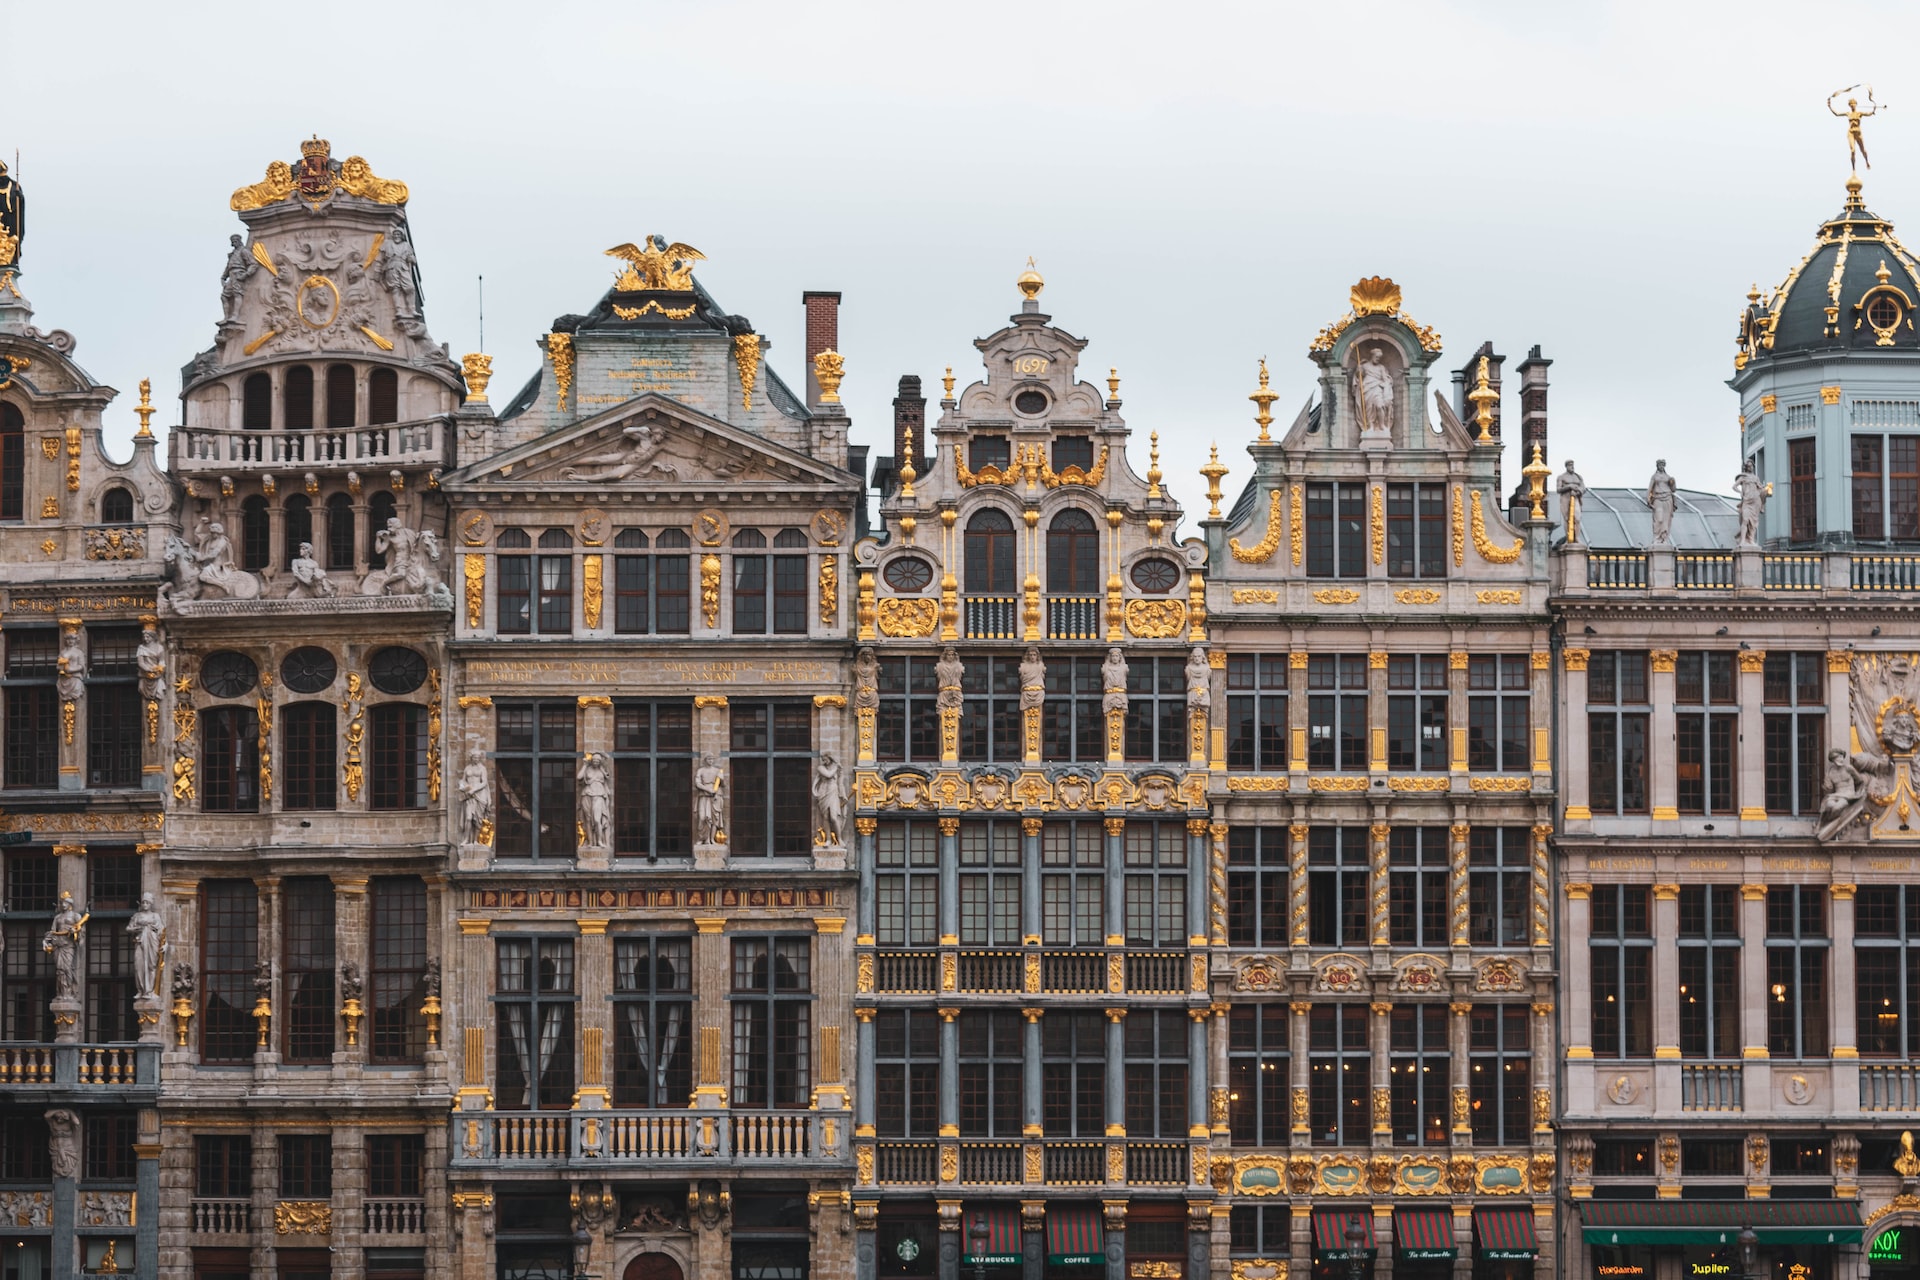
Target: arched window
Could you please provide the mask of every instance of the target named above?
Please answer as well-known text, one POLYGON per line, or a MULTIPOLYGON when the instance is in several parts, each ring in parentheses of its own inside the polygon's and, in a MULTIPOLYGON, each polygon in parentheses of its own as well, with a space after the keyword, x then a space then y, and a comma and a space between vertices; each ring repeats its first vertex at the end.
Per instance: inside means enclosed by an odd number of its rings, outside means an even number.
POLYGON ((270 561, 270 526, 267 501, 263 496, 253 495, 242 501, 240 538, 241 568, 249 570, 265 569, 270 561))
POLYGON ((393 369, 376 369, 370 374, 368 392, 368 422, 373 425, 398 421, 398 398, 397 375, 393 369))
POLYGON ((354 565, 355 537, 355 518, 351 496, 345 493, 334 493, 327 501, 327 566, 331 569, 352 569, 354 565))
POLYGON ((296 494, 289 497, 285 503, 284 528, 285 553, 284 558, 285 565, 290 568, 294 559, 299 555, 300 545, 313 541, 313 520, 311 500, 305 494, 296 494))
POLYGON ((350 428, 355 425, 355 378, 353 369, 348 365, 336 364, 328 367, 326 378, 326 427, 334 430, 350 428))
POLYGON ((1068 509, 1055 516, 1047 531, 1047 590, 1051 593, 1089 593, 1099 590, 1098 574, 1099 539, 1094 520, 1088 513, 1077 509, 1068 509))
POLYGON ((20 520, 24 518, 24 418, 20 410, 11 403, 0 404, 0 520, 20 520))
POLYGON ((109 525, 133 523, 134 517, 134 502, 130 490, 117 486, 109 489, 102 495, 100 513, 101 523, 109 525))
POLYGON ((271 380, 268 374, 261 372, 248 376, 243 385, 242 410, 242 426, 244 430, 265 431, 271 429, 272 405, 272 395, 271 380))
POLYGON ((1015 547, 1014 527, 1010 517, 997 509, 986 509, 975 514, 968 522, 964 535, 963 558, 964 590, 970 593, 1011 593, 1016 590, 1015 547))
POLYGON ((300 365, 289 368, 286 372, 283 387, 285 429, 291 431, 310 431, 314 424, 314 380, 311 367, 300 365))
POLYGON ((368 503, 369 518, 368 535, 368 564, 374 568, 385 568, 387 558, 376 549, 378 534, 386 529, 387 521, 396 515, 396 502, 392 493, 385 490, 374 492, 368 503))

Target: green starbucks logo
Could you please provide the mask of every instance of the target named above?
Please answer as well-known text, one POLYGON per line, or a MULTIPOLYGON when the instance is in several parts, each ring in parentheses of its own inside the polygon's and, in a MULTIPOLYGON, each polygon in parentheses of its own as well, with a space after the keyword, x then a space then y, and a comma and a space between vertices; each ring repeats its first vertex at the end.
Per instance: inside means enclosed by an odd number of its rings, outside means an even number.
POLYGON ((917 1258, 920 1252, 920 1246, 915 1238, 909 1236, 901 1238, 897 1243, 895 1252, 901 1260, 910 1262, 917 1258))

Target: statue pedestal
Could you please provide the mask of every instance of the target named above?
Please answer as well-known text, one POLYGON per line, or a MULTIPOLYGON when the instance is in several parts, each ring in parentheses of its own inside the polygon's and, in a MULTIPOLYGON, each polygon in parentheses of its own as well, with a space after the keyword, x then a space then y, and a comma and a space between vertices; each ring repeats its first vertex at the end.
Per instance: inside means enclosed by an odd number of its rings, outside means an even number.
POLYGON ((458 846, 458 869, 462 871, 484 871, 490 867, 492 860, 492 850, 490 846, 474 843, 465 843, 458 846))
POLYGON ((161 1024, 166 1004, 157 996, 147 997, 136 997, 134 1001, 138 1031, 138 1042, 149 1044, 162 1044, 166 1042, 161 1024))
POLYGON ((725 869, 728 852, 728 846, 724 844, 708 843, 695 843, 692 862, 695 870, 721 870, 725 869))
POLYGON ((606 846, 582 846, 576 852, 576 869, 584 871, 606 871, 611 869, 612 861, 611 850, 606 846))
POLYGON ((828 846, 816 847, 813 851, 814 869, 825 871, 843 871, 847 869, 848 850, 844 845, 836 844, 828 846))
POLYGON ((55 1025, 55 1044, 75 1044, 79 1042, 80 1036, 78 1021, 82 1008, 80 1000, 55 997, 50 1003, 55 1025))
POLYGON ((1760 592, 1764 590, 1762 553, 1757 546, 1738 547, 1735 552, 1736 569, 1735 588, 1742 592, 1760 592))

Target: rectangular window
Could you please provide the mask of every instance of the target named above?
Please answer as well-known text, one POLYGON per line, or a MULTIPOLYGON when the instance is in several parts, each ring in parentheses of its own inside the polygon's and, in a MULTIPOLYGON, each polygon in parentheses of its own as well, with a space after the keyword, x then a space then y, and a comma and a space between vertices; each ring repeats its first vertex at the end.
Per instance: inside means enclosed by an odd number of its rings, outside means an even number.
MULTIPOLYGON (((885 762, 909 761, 938 762, 941 754, 937 696, 936 658, 928 657, 892 657, 880 659, 877 667, 876 757, 885 762)), ((964 742, 981 731, 963 709, 961 732, 964 742)), ((964 748, 961 753, 965 759, 983 758, 964 748)), ((975 659, 974 664, 985 666, 987 660, 975 659)), ((1019 759, 1017 752, 1007 759, 1019 759)))
POLYGON ((1678 999, 1680 1014, 1680 1050, 1686 1059, 1740 1058, 1740 977, 1739 892, 1735 886, 1686 885, 1679 890, 1678 999))
POLYGON ((372 880, 370 895, 370 1062, 377 1064, 408 1064, 422 1062, 426 1046, 425 1017, 421 1010, 427 995, 428 937, 427 901, 424 882, 416 877, 383 877, 372 880))
POLYGON ((1172 657, 1149 658, 1135 657, 1129 661, 1127 671, 1128 704, 1124 719, 1124 750, 1127 761, 1143 762, 1183 763, 1188 759, 1185 660, 1172 657))
POLYGON ((1469 1103, 1474 1144, 1492 1146, 1518 1146, 1529 1141, 1531 1047, 1529 1040, 1529 1010, 1526 1005, 1476 1003, 1469 1016, 1469 1103))
POLYGON ((1190 935, 1187 926, 1188 852, 1183 823, 1129 820, 1124 831, 1125 932, 1128 946, 1181 946, 1190 935))
POLYGON ((1859 1052, 1864 1056, 1883 1058, 1920 1057, 1920 887, 1876 884, 1859 888, 1855 906, 1856 964, 1855 1004, 1859 1052))
POLYGON ((773 581, 772 603, 773 633, 778 634, 805 634, 808 629, 807 622, 809 598, 808 559, 807 555, 774 555, 772 559, 773 581))
POLYGON ((89 627, 88 632, 88 664, 85 699, 87 722, 87 774, 89 787, 134 787, 140 780, 143 708, 137 684, 138 671, 134 656, 142 636, 138 627, 89 627))
POLYGON ((1823 652, 1767 652, 1763 676, 1765 804, 1769 815, 1812 815, 1818 812, 1824 767, 1826 663, 1823 652))
MULTIPOLYGON (((686 535, 677 530, 662 531, 653 542, 656 555, 615 554, 614 561, 614 621, 616 634, 686 634, 689 629, 690 556, 686 550, 669 550, 687 547, 686 535)), ((614 543, 618 550, 646 548, 649 540, 643 530, 622 530, 614 543)))
MULTIPOLYGON (((1022 717, 1019 703, 1020 687, 1019 660, 1009 657, 971 658, 964 661, 962 684, 963 699, 960 726, 959 758, 971 761, 1019 762, 1022 758, 1022 717)), ((931 675, 934 664, 931 659, 890 659, 895 663, 914 663, 926 693, 916 710, 915 748, 924 741, 932 754, 910 758, 938 759, 938 716, 931 696, 938 691, 931 675)))
POLYGON ((279 1138, 279 1196, 284 1199, 328 1199, 332 1194, 331 1172, 331 1137, 327 1134, 281 1134, 279 1138))
POLYGON ((256 887, 250 880, 211 880, 202 882, 202 1004, 199 1020, 203 1064, 251 1064, 255 1052, 256 1030, 252 1017, 258 961, 258 927, 256 887))
POLYGON ((1400 1003, 1390 1013, 1390 1095, 1394 1144, 1404 1146, 1445 1146, 1448 1142, 1447 1126, 1451 1052, 1447 1028, 1448 1010, 1445 1005, 1400 1003))
POLYGON ((1315 1003, 1309 1014, 1309 1114, 1313 1146, 1360 1146, 1370 1142, 1368 1009, 1365 1004, 1315 1003))
POLYGON ((1448 700, 1448 662, 1446 654, 1420 655, 1393 654, 1388 657, 1388 768, 1394 770, 1445 772, 1450 765, 1447 758, 1448 700))
POLYGON ((960 1135, 967 1138, 1020 1138, 1024 1111, 1023 1021, 1016 1009, 964 1010, 958 1019, 958 1085, 960 1135))
POLYGON ((1286 1258, 1291 1251, 1292 1223, 1289 1205, 1274 1206, 1238 1205, 1230 1209, 1230 1251, 1232 1257, 1254 1259, 1286 1258))
POLYGON ((1288 767, 1288 656, 1284 654, 1230 654, 1226 670, 1226 731, 1228 769, 1236 771, 1285 771, 1288 767))
POLYGON ((1083 472, 1091 471, 1094 453, 1092 437, 1083 435, 1060 435, 1053 440, 1051 451, 1051 467, 1057 472, 1063 472, 1069 466, 1080 468, 1083 472))
POLYGON ((1677 654, 1675 673, 1677 803, 1680 813, 1710 816, 1727 816, 1737 813, 1737 769, 1738 711, 1732 708, 1736 702, 1733 653, 1685 651, 1677 654))
POLYGON ((234 705, 210 707, 199 714, 202 754, 200 775, 201 809, 207 812, 257 812, 259 808, 258 769, 258 719, 254 708, 234 705))
POLYGON ((1051 762, 1100 762, 1106 759, 1106 735, 1102 701, 1101 659, 1093 657, 1073 658, 1049 657, 1045 664, 1045 699, 1043 707, 1042 757, 1051 762))
POLYGON ((1526 827, 1504 828, 1474 827, 1469 834, 1469 865, 1470 939, 1473 946, 1527 946, 1531 894, 1530 833, 1526 827))
POLYGON ((888 821, 878 826, 875 838, 875 909, 877 945, 892 947, 933 947, 938 941, 938 832, 934 822, 923 821, 888 821))
POLYGON ((93 1110, 89 1109, 84 1118, 84 1157, 83 1176, 90 1182, 133 1182, 136 1177, 137 1161, 134 1148, 138 1132, 138 1118, 136 1113, 93 1110))
POLYGON ((1367 828, 1361 827, 1314 827, 1308 833, 1309 939, 1313 946, 1365 946, 1370 945, 1368 890, 1369 860, 1367 828))
POLYGON ((571 1107, 576 1083, 574 1022, 577 1003, 574 940, 563 938, 502 937, 496 942, 496 1092, 501 1110, 564 1109, 571 1107))
POLYGON ((496 631, 500 634, 529 634, 532 630, 532 591, 533 557, 526 555, 501 555, 496 556, 496 631))
POLYGON ((968 469, 978 472, 990 465, 1004 472, 1009 468, 1011 455, 1009 436, 992 434, 974 434, 968 442, 968 469))
POLYGON ((1888 436, 1888 458, 1889 464, 1887 506, 1891 538, 1901 540, 1920 539, 1920 437, 1908 435, 1888 436))
POLYGON ((614 852, 619 856, 682 857, 691 855, 693 838, 692 809, 693 777, 692 705, 685 702, 619 702, 615 704, 614 781, 614 852))
POLYGON ((502 857, 572 858, 576 847, 574 785, 576 768, 576 703, 570 700, 530 703, 499 703, 496 708, 496 776, 500 787, 496 807, 496 853, 502 857))
POLYGON ((1436 948, 1450 945, 1448 893, 1449 831, 1444 827, 1395 827, 1390 831, 1389 912, 1391 945, 1436 948))
POLYGON ((1590 654, 1588 689, 1590 808, 1596 813, 1627 814, 1648 812, 1648 740, 1651 709, 1648 676, 1648 654, 1644 651, 1594 651, 1590 654))
POLYGON ((1530 768, 1528 741, 1530 725, 1530 655, 1526 654, 1470 655, 1468 666, 1468 770, 1522 772, 1530 768))
POLYGON ((1827 974, 1830 945, 1828 938, 1825 889, 1808 886, 1773 886, 1767 890, 1767 997, 1769 1052, 1775 1058, 1824 1058, 1828 1052, 1827 974))
POLYGON ((1887 535, 1885 518, 1884 471, 1884 436, 1856 434, 1851 437, 1851 473, 1853 533, 1857 540, 1883 540, 1887 535))
POLYGON ((1041 836, 1043 938, 1047 946, 1101 946, 1104 941, 1105 874, 1102 824, 1097 821, 1045 822, 1041 836))
POLYGON ((1125 1122, 1129 1137, 1175 1139, 1188 1136, 1189 1021, 1180 1010, 1135 1010, 1124 1023, 1125 1075, 1125 1122))
POLYGON ((570 554, 558 555, 543 555, 536 558, 538 584, 537 631, 542 634, 570 634, 573 626, 572 593, 572 578, 573 558, 570 554))
POLYGON ((1652 1054, 1652 1016, 1651 973, 1653 954, 1649 888, 1644 885, 1599 885, 1593 889, 1591 941, 1592 1009, 1593 1051, 1597 1058, 1647 1058, 1652 1054))
POLYGON ((1366 573, 1367 539, 1366 488, 1365 483, 1316 483, 1306 485, 1305 503, 1306 531, 1306 569, 1310 577, 1364 577, 1366 573))
POLYGON ((1789 440, 1791 539, 1797 543, 1811 541, 1817 537, 1819 531, 1816 446, 1812 438, 1789 440))
POLYGON ((736 703, 731 704, 731 820, 729 838, 731 856, 805 856, 812 848, 810 777, 812 770, 812 706, 809 702, 736 703))
POLYGON ((44 853, 22 852, 5 856, 4 953, 0 953, 0 998, 4 998, 4 1039, 19 1042, 51 1042, 55 1036, 49 1003, 54 992, 52 957, 43 944, 57 906, 58 888, 57 858, 44 853))
POLYGON ((56 786, 61 725, 55 682, 58 670, 58 634, 52 628, 9 630, 5 633, 6 660, 4 690, 6 709, 4 752, 4 783, 7 788, 52 788, 56 786))
POLYGON ((336 709, 331 703, 303 702, 285 706, 280 710, 281 744, 280 770, 282 807, 291 810, 332 810, 337 806, 336 709))
POLYGON ((1043 1124, 1048 1137, 1075 1138, 1100 1138, 1104 1133, 1105 1054, 1107 1021, 1097 1010, 1051 1011, 1041 1021, 1043 1060, 1043 1124))
POLYGON ((1368 705, 1367 657, 1363 654, 1335 655, 1315 654, 1308 657, 1308 767, 1316 771, 1351 771, 1367 769, 1368 705))
POLYGON ((129 1043, 139 1038, 133 1003, 135 987, 133 938, 125 929, 141 898, 141 858, 136 853, 104 851, 87 853, 89 923, 85 938, 88 1044, 129 1043))
POLYGON ((963 946, 1019 946, 1022 940, 1022 835, 1017 821, 1004 820, 962 821, 958 835, 958 886, 960 897, 960 941, 963 946))
POLYGON ((1227 902, 1228 944, 1237 947, 1284 947, 1291 942, 1289 894, 1290 848, 1289 832, 1284 827, 1256 827, 1233 824, 1228 831, 1227 902))
POLYGON ((763 634, 767 631, 768 557, 764 555, 742 554, 737 553, 732 556, 733 570, 733 631, 735 635, 763 634))
POLYGON ((732 943, 733 1091, 732 1104, 737 1108, 805 1108, 810 1104, 811 1072, 811 943, 806 937, 773 937, 769 938, 735 938, 732 943))
POLYGON ((1855 434, 1850 439, 1852 470, 1851 480, 1854 536, 1861 540, 1913 540, 1920 537, 1920 437, 1906 435, 1855 434))
POLYGON ((875 1123, 878 1137, 898 1139, 935 1139, 938 1128, 940 1065, 939 1035, 940 1021, 934 1009, 889 1009, 878 1012, 875 1018, 875 1123))
POLYGON ((1287 1003, 1237 1003, 1230 1009, 1228 1059, 1229 1126, 1232 1145, 1246 1147, 1281 1147, 1289 1143, 1290 1015, 1287 1003))
POLYGON ((277 1022, 283 1034, 286 1063, 329 1063, 333 1052, 337 1002, 335 998, 335 952, 336 918, 333 883, 326 878, 306 877, 285 880, 282 896, 284 946, 282 962, 283 1008, 277 1022))
POLYGON ((195 1136, 195 1197, 206 1199, 232 1199, 250 1197, 252 1188, 252 1160, 251 1137, 247 1135, 202 1135, 195 1136))
POLYGON ((424 1191, 425 1137, 419 1134, 371 1136, 367 1140, 367 1194, 377 1198, 413 1198, 422 1196, 424 1191))
POLYGON ((1386 555, 1388 576, 1396 578, 1445 578, 1448 541, 1445 485, 1440 483, 1417 484, 1389 484, 1386 488, 1386 555))
POLYGON ((428 795, 426 709, 413 703, 378 703, 369 709, 371 755, 368 782, 369 808, 377 810, 423 808, 428 795))
POLYGON ((627 936, 614 939, 614 992, 615 1050, 613 1102, 616 1107, 683 1108, 691 1105, 691 1042, 693 1034, 691 939, 686 937, 647 938, 627 936))

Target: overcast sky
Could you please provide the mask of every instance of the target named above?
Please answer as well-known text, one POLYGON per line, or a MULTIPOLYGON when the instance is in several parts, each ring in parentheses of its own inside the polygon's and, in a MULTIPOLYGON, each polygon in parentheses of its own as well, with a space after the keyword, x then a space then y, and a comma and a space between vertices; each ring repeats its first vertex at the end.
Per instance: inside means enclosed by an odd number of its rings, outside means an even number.
POLYGON ((1118 366, 1138 472, 1157 429, 1169 480, 1191 517, 1205 512, 1198 466, 1217 440, 1234 493, 1245 479, 1257 358, 1269 356, 1283 426, 1314 386, 1305 350, 1318 328, 1345 311, 1350 283, 1377 272, 1402 284, 1406 311, 1444 336, 1440 371, 1458 367, 1484 338, 1516 362, 1536 342, 1551 359, 1550 462, 1573 456, 1590 484, 1639 485, 1661 455, 1683 486, 1725 490, 1739 463, 1731 375, 1736 313, 1751 282, 1777 286, 1844 198, 1845 128, 1824 106, 1833 89, 1869 80, 1889 110, 1868 124, 1867 204, 1920 239, 1920 77, 1911 70, 1920 6, 1663 3, 1080 4, 468 3, 456 5, 19 5, 7 14, 7 102, 0 151, 18 150, 31 208, 22 282, 41 327, 72 330, 81 364, 123 394, 108 411, 111 448, 123 452, 142 375, 176 421, 179 367, 212 340, 232 193, 314 132, 407 184, 432 333, 458 354, 478 348, 475 278, 483 273, 496 405, 528 378, 552 317, 589 309, 615 273, 603 249, 653 231, 703 250, 699 276, 724 307, 752 318, 788 383, 801 385, 801 291, 842 290, 841 346, 855 437, 883 453, 897 376, 978 369, 972 345, 1017 307, 1013 279, 1031 254, 1047 279, 1043 308, 1088 345, 1084 377, 1118 366))

